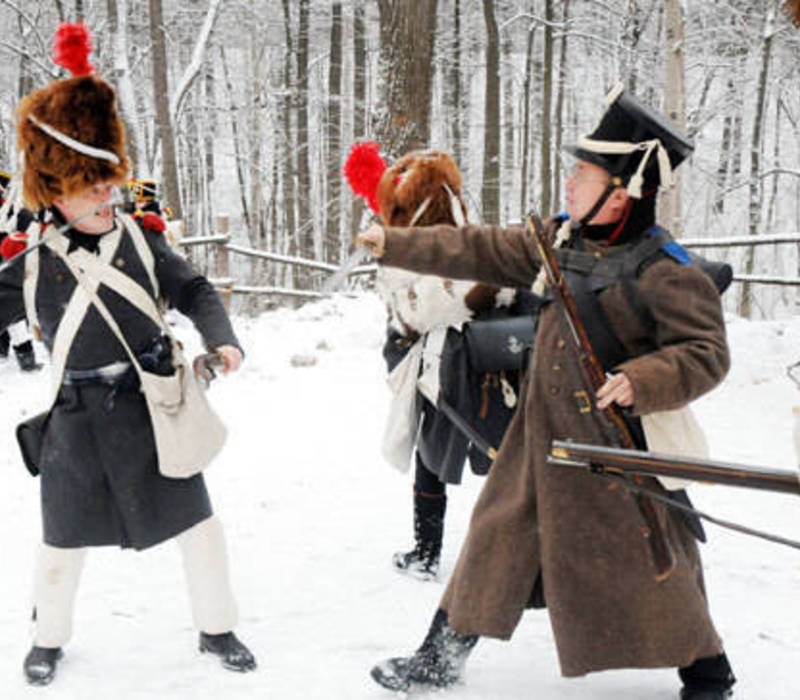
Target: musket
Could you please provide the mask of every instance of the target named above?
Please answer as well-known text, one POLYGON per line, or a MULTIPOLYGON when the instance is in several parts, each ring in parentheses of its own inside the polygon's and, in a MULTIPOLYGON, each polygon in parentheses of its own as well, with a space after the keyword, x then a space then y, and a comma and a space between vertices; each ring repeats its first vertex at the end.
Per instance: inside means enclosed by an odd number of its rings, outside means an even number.
POLYGON ((76 224, 94 214, 104 207, 117 207, 124 203, 121 195, 116 187, 111 198, 106 202, 100 203, 86 212, 68 221, 56 229, 48 233, 39 240, 35 245, 29 246, 0 264, 0 273, 1 273, 19 261, 25 258, 29 254, 70 230, 76 224))
POLYGON ((672 456, 651 452, 554 440, 548 462, 553 465, 583 467, 596 473, 617 474, 635 474, 647 476, 659 476, 800 495, 800 474, 796 471, 766 469, 762 467, 672 456))
MULTIPOLYGON (((800 495, 800 479, 797 472, 782 470, 772 470, 759 467, 664 455, 655 453, 554 440, 547 461, 549 465, 585 469, 598 476, 624 478, 630 474, 671 477, 696 481, 800 495)), ((800 542, 751 528, 712 516, 691 506, 688 501, 676 498, 668 492, 655 493, 651 489, 627 486, 647 493, 656 500, 668 506, 685 512, 731 530, 794 548, 800 550, 800 542)))
MULTIPOLYGON (((549 285, 561 309, 573 340, 580 367, 592 400, 585 410, 592 410, 591 406, 596 404, 596 393, 607 380, 605 371, 592 347, 588 334, 579 314, 576 302, 562 273, 541 221, 535 213, 530 213, 526 218, 527 228, 532 235, 549 285)), ((642 533, 648 543, 655 570, 655 580, 660 581, 667 579, 675 567, 675 559, 651 498, 637 489, 633 489, 637 506, 646 527, 642 533)), ((634 448, 635 444, 630 431, 618 407, 613 403, 603 410, 616 430, 618 441, 623 448, 634 448)), ((631 475, 630 480, 640 487, 645 483, 641 475, 631 475)))
POLYGON ((481 434, 474 426, 440 395, 435 403, 437 410, 442 412, 461 433, 492 461, 494 461, 497 455, 497 450, 481 434))

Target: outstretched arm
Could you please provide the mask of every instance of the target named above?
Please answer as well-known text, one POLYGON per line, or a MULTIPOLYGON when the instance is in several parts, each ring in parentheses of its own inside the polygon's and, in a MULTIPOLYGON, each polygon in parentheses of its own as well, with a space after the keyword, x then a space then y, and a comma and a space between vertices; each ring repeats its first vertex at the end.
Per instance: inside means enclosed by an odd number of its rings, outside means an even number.
POLYGON ((357 241, 369 247, 382 264, 450 278, 474 280, 500 286, 521 287, 529 286, 535 278, 539 268, 538 260, 532 240, 524 228, 511 228, 467 226, 461 227, 439 226, 408 228, 384 228, 374 225, 357 237, 357 241))

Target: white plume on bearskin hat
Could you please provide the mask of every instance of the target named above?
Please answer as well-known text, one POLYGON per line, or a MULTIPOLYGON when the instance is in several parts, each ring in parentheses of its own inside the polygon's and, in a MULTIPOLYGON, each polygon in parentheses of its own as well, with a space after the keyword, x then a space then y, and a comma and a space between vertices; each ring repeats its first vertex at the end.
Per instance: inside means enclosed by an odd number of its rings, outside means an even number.
POLYGON ((121 184, 127 180, 129 164, 125 148, 125 130, 117 110, 114 88, 94 74, 94 69, 87 59, 92 50, 90 33, 84 25, 63 23, 57 31, 53 47, 53 62, 71 71, 73 77, 55 81, 27 95, 17 109, 17 148, 23 157, 22 187, 25 204, 32 209, 50 207, 56 198, 71 195, 99 182, 109 181, 121 184))

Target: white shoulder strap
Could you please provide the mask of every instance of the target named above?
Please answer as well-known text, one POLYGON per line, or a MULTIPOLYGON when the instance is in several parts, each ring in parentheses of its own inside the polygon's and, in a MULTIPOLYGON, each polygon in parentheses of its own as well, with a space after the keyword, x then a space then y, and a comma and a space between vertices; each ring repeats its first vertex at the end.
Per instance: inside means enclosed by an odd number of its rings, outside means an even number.
POLYGON ((155 261, 152 252, 145 239, 144 235, 136 222, 130 215, 120 213, 117 218, 123 223, 133 242, 136 250, 148 274, 150 282, 155 294, 156 298, 160 298, 160 291, 158 282, 155 273, 155 261))
POLYGON ((76 278, 79 288, 83 291, 87 298, 97 309, 112 331, 117 337, 128 355, 132 365, 140 377, 142 373, 142 369, 137 357, 130 347, 116 321, 104 303, 97 294, 96 289, 97 280, 92 279, 80 266, 77 262, 61 252, 56 252, 76 278))
MULTIPOLYGON (((62 382, 68 355, 75 337, 91 302, 91 295, 97 288, 99 281, 91 281, 92 288, 88 289, 82 285, 78 284, 75 289, 60 322, 53 342, 51 374, 51 406, 55 401, 62 382)), ((121 238, 121 230, 117 230, 103 237, 100 247, 101 260, 110 261, 117 249, 121 238)), ((62 236, 56 236, 46 244, 70 267, 67 255, 69 240, 62 236)))
POLYGON ((149 318, 173 341, 173 346, 178 347, 177 342, 169 326, 164 319, 156 301, 152 297, 142 286, 112 265, 106 259, 94 255, 83 249, 78 249, 71 254, 68 265, 72 271, 73 266, 87 279, 93 283, 93 290, 97 288, 96 283, 101 283, 116 292, 149 318))
POLYGON ((33 221, 26 232, 28 237, 27 246, 33 249, 27 254, 24 262, 25 268, 23 283, 23 297, 29 328, 36 338, 41 340, 41 332, 36 305, 36 294, 39 272, 39 235, 40 227, 38 221, 33 221))
POLYGON ((159 326, 166 326, 156 302, 141 285, 118 269, 85 250, 79 249, 72 254, 71 258, 83 273, 88 274, 89 278, 105 285, 127 300, 159 326))

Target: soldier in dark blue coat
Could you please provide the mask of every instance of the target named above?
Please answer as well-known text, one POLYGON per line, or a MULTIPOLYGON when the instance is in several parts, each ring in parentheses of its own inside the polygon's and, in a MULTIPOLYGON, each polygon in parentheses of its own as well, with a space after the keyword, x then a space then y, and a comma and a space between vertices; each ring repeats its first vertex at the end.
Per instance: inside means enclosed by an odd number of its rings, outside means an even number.
MULTIPOLYGON (((6 206, 7 190, 11 180, 11 175, 4 171, 0 171, 0 211, 5 213, 0 216, 0 258, 5 260, 13 256, 20 248, 24 248, 25 230, 35 219, 34 214, 25 208, 15 212, 11 205, 6 206)), ((37 361, 30 333, 25 322, 21 321, 1 330, 0 335, 0 357, 7 357, 12 349, 20 369, 25 372, 30 372, 40 370, 43 365, 37 361)))
MULTIPOLYGON (((25 258, 38 264, 33 277, 31 264, 15 264, 0 273, 0 328, 28 315, 63 374, 45 424, 37 464, 40 471, 43 539, 35 577, 35 639, 23 667, 29 683, 46 684, 53 679, 63 646, 69 638, 74 599, 87 547, 111 545, 141 550, 175 537, 183 555, 195 626, 200 630, 199 650, 217 654, 226 668, 243 672, 256 668, 255 658, 233 633, 238 614, 230 587, 224 538, 220 522, 214 515, 202 474, 181 479, 162 476, 148 407, 126 349, 99 312, 93 299, 80 314, 72 314, 72 301, 82 289, 65 261, 93 254, 144 290, 154 301, 167 300, 193 321, 208 348, 221 357, 225 372, 238 369, 243 354, 220 300, 209 282, 169 249, 161 233, 139 229, 131 219, 119 216, 111 203, 115 187, 127 179, 129 167, 112 87, 91 73, 86 51, 82 62, 62 63, 76 74, 27 95, 18 109, 18 146, 24 154, 23 195, 28 208, 48 212, 40 247, 25 258), (63 340, 71 324, 74 335, 70 341, 63 340)), ((95 292, 113 318, 141 367, 155 374, 174 375, 171 341, 164 330, 127 298, 101 283, 95 292)), ((62 26, 58 32, 81 33, 82 25, 62 26)))

